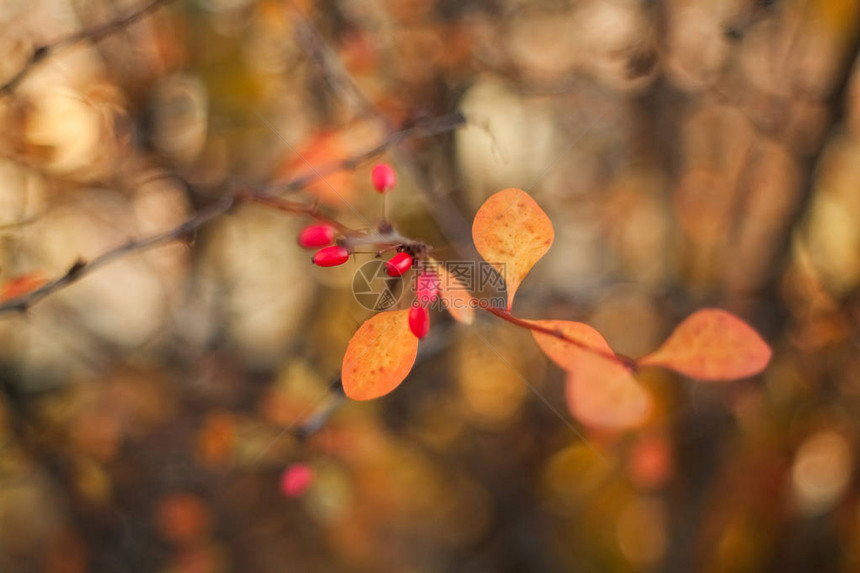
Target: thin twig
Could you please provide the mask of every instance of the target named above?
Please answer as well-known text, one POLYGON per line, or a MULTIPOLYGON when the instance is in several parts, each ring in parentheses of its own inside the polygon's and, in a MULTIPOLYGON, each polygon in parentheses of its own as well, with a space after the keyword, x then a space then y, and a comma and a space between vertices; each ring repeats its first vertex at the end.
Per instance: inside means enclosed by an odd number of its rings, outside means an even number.
POLYGON ((299 189, 318 179, 339 171, 350 169, 355 169, 372 159, 379 156, 389 148, 407 140, 426 138, 452 131, 466 124, 466 119, 461 112, 455 112, 444 116, 441 116, 429 122, 425 122, 399 131, 393 132, 382 142, 376 146, 364 152, 339 162, 318 168, 313 172, 280 185, 275 185, 268 189, 270 193, 276 195, 299 189))
POLYGON ((15 75, 0 86, 0 96, 11 94, 24 79, 40 64, 48 58, 84 42, 96 43, 121 30, 126 28, 160 7, 175 0, 151 0, 128 14, 100 25, 78 31, 47 45, 37 46, 23 66, 15 75))
POLYGON ((191 236, 199 228, 229 211, 237 203, 238 195, 228 195, 196 213, 195 215, 178 226, 164 232, 138 239, 133 239, 98 256, 90 261, 78 260, 61 276, 47 283, 41 287, 24 295, 10 299, 0 304, 0 313, 23 312, 46 297, 78 281, 86 275, 131 253, 144 251, 160 245, 191 236))
POLYGON ((341 233, 346 234, 351 234, 356 232, 356 231, 330 216, 326 214, 315 204, 308 204, 290 200, 263 192, 259 192, 245 191, 240 193, 238 197, 243 200, 264 205, 268 207, 282 212, 306 216, 320 222, 331 226, 341 233))
POLYGON ((192 236, 200 228, 230 211, 237 204, 243 202, 254 202, 286 212, 302 214, 334 226, 343 232, 351 230, 321 211, 318 207, 277 197, 275 193, 301 188, 328 174, 350 169, 384 152, 388 147, 406 139, 427 137, 454 129, 465 122, 461 114, 451 114, 419 126, 393 133, 383 142, 367 151, 316 170, 312 173, 283 184, 271 186, 264 190, 242 190, 225 196, 199 211, 183 223, 169 230, 146 237, 131 240, 104 253, 89 261, 81 260, 74 263, 63 275, 28 293, 0 303, 0 314, 25 311, 46 297, 76 282, 98 269, 132 253, 144 251, 160 245, 192 236))

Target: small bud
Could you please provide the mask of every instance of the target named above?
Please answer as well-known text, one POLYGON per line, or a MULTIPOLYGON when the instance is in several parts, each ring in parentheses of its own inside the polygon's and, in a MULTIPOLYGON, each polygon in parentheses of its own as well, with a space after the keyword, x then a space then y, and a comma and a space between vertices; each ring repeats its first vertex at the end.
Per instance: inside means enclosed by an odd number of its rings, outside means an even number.
POLYGON ((406 273, 412 266, 414 260, 407 252, 402 252, 395 255, 387 261, 386 266, 387 274, 392 277, 399 277, 406 273))
POLYGON ((396 175, 392 167, 388 163, 384 163, 375 166, 372 171, 372 180, 374 188, 380 193, 384 193, 394 188, 396 184, 396 175))
POLYGON ((440 280, 437 274, 431 270, 424 270, 416 276, 415 292, 418 303, 424 306, 431 304, 436 300, 439 292, 440 280))
POLYGON ((322 267, 329 267, 338 266, 346 262, 349 258, 349 252, 345 247, 338 245, 323 248, 316 252, 313 258, 313 263, 322 267))
POLYGON ((321 224, 306 226, 299 234, 298 239, 299 245, 305 248, 312 248, 323 247, 329 245, 334 241, 335 229, 329 225, 321 224))
POLYGON ((413 306, 410 310, 408 317, 409 327, 411 331, 417 338, 421 339, 425 337, 429 331, 430 322, 429 321, 429 313, 426 307, 420 306, 413 306))
POLYGON ((313 470, 305 464, 297 463, 286 468, 281 478, 281 490, 284 495, 290 498, 294 498, 303 494, 312 484, 314 476, 313 470))

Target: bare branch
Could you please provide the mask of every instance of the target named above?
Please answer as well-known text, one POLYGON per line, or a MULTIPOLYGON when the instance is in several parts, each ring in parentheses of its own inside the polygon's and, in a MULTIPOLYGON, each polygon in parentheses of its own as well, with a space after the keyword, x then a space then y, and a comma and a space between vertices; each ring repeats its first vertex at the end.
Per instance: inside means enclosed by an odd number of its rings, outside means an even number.
POLYGON ((315 206, 296 201, 291 201, 277 197, 277 193, 299 189, 318 179, 339 171, 352 169, 382 153, 389 147, 404 140, 428 137, 454 129, 464 124, 465 120, 461 114, 455 113, 417 126, 393 133, 380 144, 364 152, 318 169, 307 175, 296 178, 284 184, 270 186, 265 190, 242 190, 225 196, 199 211, 183 223, 169 230, 146 237, 131 240, 108 251, 89 261, 80 260, 74 263, 63 275, 28 293, 0 303, 0 314, 25 311, 44 298, 76 282, 98 269, 132 253, 141 252, 164 244, 192 236, 200 228, 230 211, 238 203, 252 201, 283 211, 307 216, 331 224, 342 230, 349 230, 315 206))
POLYGON ((98 256, 90 261, 78 260, 64 274, 29 293, 6 301, 0 304, 0 313, 17 311, 22 312, 49 295, 76 282, 101 267, 109 264, 129 254, 142 251, 192 235, 198 229, 207 223, 229 211, 237 201, 238 195, 230 195, 201 210, 191 218, 174 228, 164 232, 138 239, 133 239, 98 256))
POLYGON ((151 0, 142 6, 126 15, 97 26, 81 30, 49 44, 36 47, 23 67, 10 79, 0 86, 0 96, 11 94, 26 77, 41 63, 50 57, 84 42, 96 43, 117 32, 133 24, 151 12, 175 0, 151 0))

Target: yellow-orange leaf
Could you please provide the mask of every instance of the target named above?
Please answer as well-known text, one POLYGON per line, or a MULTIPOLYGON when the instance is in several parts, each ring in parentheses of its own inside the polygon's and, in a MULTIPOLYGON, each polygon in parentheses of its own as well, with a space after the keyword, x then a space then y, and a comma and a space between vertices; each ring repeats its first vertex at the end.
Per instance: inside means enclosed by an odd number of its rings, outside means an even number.
POLYGON ((22 275, 11 280, 0 288, 0 302, 10 300, 22 296, 39 288, 48 282, 41 273, 29 273, 31 274, 22 275))
POLYGON ((767 366, 772 354, 770 347, 748 324, 728 312, 717 309, 705 309, 696 312, 683 321, 657 351, 638 360, 638 364, 662 366, 696 379, 711 381, 729 380, 751 376, 759 373, 767 366))
POLYGON ((530 321, 544 328, 556 331, 568 338, 577 341, 579 344, 563 340, 553 335, 533 330, 532 334, 536 342, 547 356, 562 368, 566 370, 571 370, 576 366, 580 353, 588 352, 587 347, 606 354, 613 355, 613 351, 600 333, 589 325, 580 322, 552 320, 530 321))
POLYGON ((644 388, 635 380, 629 370, 620 364, 607 359, 599 355, 586 352, 578 352, 574 367, 568 371, 566 385, 566 394, 568 406, 573 416, 584 425, 595 428, 618 430, 633 428, 642 424, 648 417, 651 411, 651 398, 644 388))
POLYGON ((414 363, 417 355, 418 339, 410 332, 408 324, 408 310, 380 312, 363 323, 350 340, 344 357, 342 369, 342 381, 344 390, 347 396, 356 400, 367 400, 379 397, 391 392, 406 378, 414 363))
POLYGON ((511 188, 499 192, 488 198, 475 215, 472 230, 473 239, 476 249, 482 257, 502 274, 507 286, 507 306, 510 311, 513 298, 524 277, 549 249, 554 239, 554 233, 551 221, 545 213, 529 195, 520 189, 511 188))
POLYGON ((602 335, 589 325, 577 322, 546 320, 532 323, 557 332, 578 343, 564 340, 547 333, 532 331, 535 340, 547 356, 567 371, 566 393, 568 405, 572 415, 584 425, 595 428, 620 430, 638 426, 647 419, 651 409, 651 401, 648 394, 635 379, 626 367, 610 358, 614 353, 602 335))
POLYGON ((432 268, 439 278, 439 297, 446 308, 453 318, 458 321, 467 324, 471 324, 474 320, 474 308, 475 300, 471 292, 463 285, 461 281, 448 271, 445 265, 431 259, 432 268))

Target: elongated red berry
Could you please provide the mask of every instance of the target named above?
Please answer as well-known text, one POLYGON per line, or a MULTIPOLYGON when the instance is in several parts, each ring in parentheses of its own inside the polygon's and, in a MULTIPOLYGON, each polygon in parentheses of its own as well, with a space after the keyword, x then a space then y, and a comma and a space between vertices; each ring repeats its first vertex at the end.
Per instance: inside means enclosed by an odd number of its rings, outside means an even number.
POLYGON ((386 271, 389 276, 394 277, 399 277, 406 273, 411 267, 413 263, 412 257, 408 253, 402 252, 395 255, 386 262, 386 271))
POLYGON ((428 305, 435 301, 438 295, 440 279, 436 273, 430 270, 424 270, 417 275, 416 279, 415 290, 416 298, 419 304, 424 305, 428 305))
POLYGON ((344 246, 337 245, 326 247, 321 249, 314 254, 313 260, 314 264, 323 267, 329 267, 338 266, 346 262, 349 258, 349 252, 344 246))
POLYGON ((333 243, 335 234, 335 229, 329 225, 321 224, 306 226, 299 234, 298 241, 301 247, 308 248, 324 247, 333 243))
POLYGON ((408 317, 409 327, 411 331, 417 338, 422 339, 428 334, 430 324, 429 319, 429 313, 426 307, 422 306, 413 306, 410 310, 408 317))
POLYGON ((301 463, 297 463, 288 467, 281 476, 281 489, 284 495, 291 498, 297 497, 304 493, 312 484, 314 476, 313 470, 307 465, 301 463))
POLYGON ((372 180, 374 188, 380 193, 384 193, 394 188, 396 184, 396 175, 392 167, 386 163, 375 165, 372 171, 372 180))

